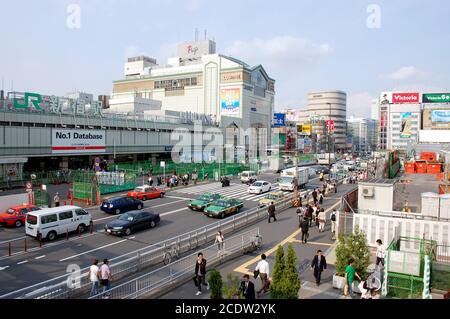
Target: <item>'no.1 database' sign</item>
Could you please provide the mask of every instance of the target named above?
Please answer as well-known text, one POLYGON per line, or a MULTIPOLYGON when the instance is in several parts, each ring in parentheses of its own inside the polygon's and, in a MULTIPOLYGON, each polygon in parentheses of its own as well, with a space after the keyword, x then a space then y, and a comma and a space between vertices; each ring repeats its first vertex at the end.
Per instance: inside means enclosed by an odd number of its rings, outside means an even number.
POLYGON ((106 135, 105 131, 99 130, 76 130, 52 129, 52 153, 55 154, 92 153, 103 153, 106 149, 106 135))

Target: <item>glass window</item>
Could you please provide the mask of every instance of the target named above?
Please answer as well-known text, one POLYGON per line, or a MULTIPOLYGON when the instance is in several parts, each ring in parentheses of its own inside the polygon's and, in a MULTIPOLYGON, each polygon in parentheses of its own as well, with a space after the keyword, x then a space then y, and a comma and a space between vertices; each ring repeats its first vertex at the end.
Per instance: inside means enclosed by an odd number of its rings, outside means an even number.
POLYGON ((36 225, 37 223, 37 217, 33 215, 27 215, 27 223, 28 223, 32 225, 36 225))
POLYGON ((76 215, 79 216, 88 215, 89 213, 82 209, 78 209, 76 210, 75 211, 76 215))
POLYGON ((28 209, 26 208, 24 208, 20 210, 20 214, 23 214, 21 215, 26 214, 28 213, 28 209))
POLYGON ((52 215, 42 216, 41 219, 41 224, 46 224, 54 222, 56 222, 58 219, 56 214, 54 214, 52 215))
POLYGON ((59 219, 62 220, 71 219, 73 217, 73 213, 72 211, 69 211, 65 212, 59 213, 59 219))

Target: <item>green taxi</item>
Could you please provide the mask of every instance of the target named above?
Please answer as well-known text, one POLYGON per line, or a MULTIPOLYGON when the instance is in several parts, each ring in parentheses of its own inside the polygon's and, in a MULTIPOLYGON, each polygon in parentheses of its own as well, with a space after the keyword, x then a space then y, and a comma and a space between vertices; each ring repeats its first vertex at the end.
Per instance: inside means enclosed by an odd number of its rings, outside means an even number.
POLYGON ((216 201, 209 206, 204 210, 204 214, 209 217, 213 217, 224 218, 226 215, 239 212, 240 209, 243 208, 243 201, 235 199, 229 198, 223 198, 216 201))
POLYGON ((283 191, 275 191, 267 194, 266 196, 259 200, 259 206, 262 207, 267 206, 272 202, 276 203, 276 202, 280 201, 284 198, 285 194, 283 191))
POLYGON ((223 195, 210 193, 205 193, 196 199, 189 202, 188 207, 192 210, 198 211, 202 211, 211 204, 215 201, 223 197, 221 196, 223 195))

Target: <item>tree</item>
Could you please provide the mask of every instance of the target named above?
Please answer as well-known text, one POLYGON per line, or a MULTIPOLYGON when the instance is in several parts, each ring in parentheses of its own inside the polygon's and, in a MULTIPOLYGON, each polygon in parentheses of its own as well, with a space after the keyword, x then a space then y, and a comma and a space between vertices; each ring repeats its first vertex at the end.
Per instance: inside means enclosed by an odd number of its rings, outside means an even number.
POLYGON ((219 271, 215 269, 212 269, 210 273, 208 281, 210 288, 211 293, 210 294, 210 299, 223 299, 222 292, 223 284, 222 277, 219 271))
POLYGON ((336 248, 336 271, 338 276, 345 276, 345 268, 348 266, 350 259, 355 259, 355 264, 356 270, 363 280, 367 278, 367 268, 370 262, 370 250, 367 243, 367 239, 365 233, 356 227, 353 233, 340 235, 338 244, 336 248))
POLYGON ((240 289, 240 285, 241 281, 238 276, 233 276, 233 274, 228 272, 227 277, 227 281, 224 286, 223 291, 226 299, 240 299, 242 298, 240 289))
POLYGON ((298 294, 300 287, 300 281, 296 265, 297 263, 297 257, 295 251, 290 243, 287 249, 285 268, 284 273, 283 295, 283 299, 298 299, 298 294))
POLYGON ((270 293, 272 298, 275 299, 283 299, 282 296, 283 276, 284 276, 285 264, 284 250, 282 246, 280 245, 279 245, 276 252, 274 267, 270 289, 270 293))

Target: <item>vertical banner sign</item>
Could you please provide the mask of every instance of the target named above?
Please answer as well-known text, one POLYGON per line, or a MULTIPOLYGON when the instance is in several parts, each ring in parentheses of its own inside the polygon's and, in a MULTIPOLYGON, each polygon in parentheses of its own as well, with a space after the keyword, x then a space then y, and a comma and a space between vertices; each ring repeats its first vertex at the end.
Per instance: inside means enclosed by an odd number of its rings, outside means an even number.
POLYGON ((400 137, 403 138, 410 138, 412 134, 412 113, 410 112, 404 112, 406 113, 401 113, 400 118, 401 116, 401 120, 400 137))
POLYGON ((95 153, 104 153, 106 150, 106 135, 105 131, 99 130, 82 130, 52 129, 52 154, 95 153))
POLYGON ((274 127, 283 127, 285 126, 286 118, 286 114, 282 113, 274 113, 274 127))
POLYGON ((222 89, 220 92, 221 114, 224 115, 239 115, 240 107, 240 89, 238 88, 234 88, 232 89, 222 89))

